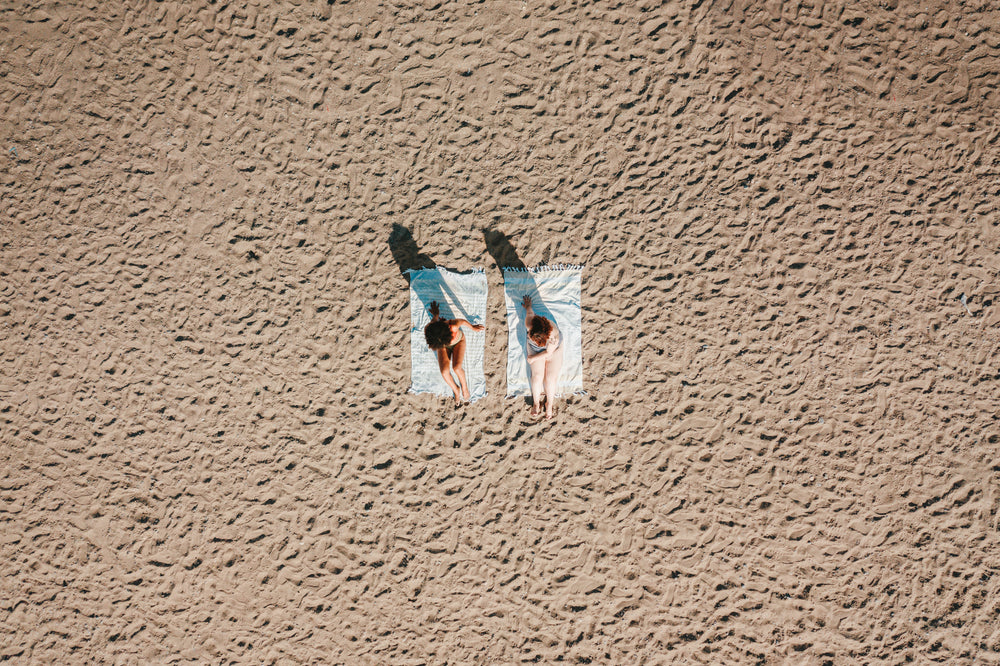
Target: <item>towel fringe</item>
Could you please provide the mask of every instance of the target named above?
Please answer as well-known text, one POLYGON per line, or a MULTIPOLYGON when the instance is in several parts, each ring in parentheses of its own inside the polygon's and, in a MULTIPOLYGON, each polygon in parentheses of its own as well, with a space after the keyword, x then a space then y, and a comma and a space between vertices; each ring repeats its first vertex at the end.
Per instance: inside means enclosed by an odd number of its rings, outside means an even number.
POLYGON ((506 267, 501 270, 505 273, 509 272, 514 273, 536 273, 553 272, 567 270, 583 270, 585 265, 569 264, 555 264, 551 265, 546 265, 531 267, 520 268, 516 267, 506 267))
POLYGON ((452 275, 460 277, 470 275, 485 273, 485 269, 481 267, 474 267, 465 271, 457 271, 443 267, 437 267, 433 268, 429 268, 409 269, 404 273, 409 274, 424 271, 436 271, 448 273, 452 275))
MULTIPOLYGON (((589 394, 585 389, 577 389, 575 390, 565 390, 557 394, 557 398, 569 396, 584 396, 589 394)), ((509 393, 504 396, 508 399, 530 397, 530 391, 526 393, 509 393)))
MULTIPOLYGON (((442 392, 431 390, 415 390, 412 385, 407 389, 407 393, 416 395, 423 394, 430 394, 442 398, 449 398, 454 396, 450 391, 442 392)), ((489 392, 485 392, 480 396, 474 396, 470 395, 470 405, 488 396, 489 392)))

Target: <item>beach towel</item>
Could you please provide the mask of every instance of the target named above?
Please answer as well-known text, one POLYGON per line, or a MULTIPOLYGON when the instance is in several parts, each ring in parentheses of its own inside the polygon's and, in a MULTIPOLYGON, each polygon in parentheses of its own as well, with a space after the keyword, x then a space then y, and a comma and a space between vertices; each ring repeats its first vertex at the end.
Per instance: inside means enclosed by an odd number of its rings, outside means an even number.
MULTIPOLYGON (((485 324, 487 299, 487 280, 482 268, 469 273, 459 273, 442 268, 410 270, 411 350, 411 384, 409 391, 413 393, 430 393, 450 397, 454 395, 442 377, 438 366, 437 353, 427 346, 423 328, 433 319, 429 312, 430 303, 435 301, 439 304, 441 317, 447 319, 465 319, 473 324, 485 324)), ((486 396, 486 386, 483 367, 485 332, 477 332, 463 327, 462 331, 467 341, 463 365, 468 383, 471 402, 486 396)))
POLYGON ((508 333, 507 381, 507 397, 528 396, 530 392, 526 346, 527 342, 523 308, 521 304, 524 294, 531 296, 535 313, 554 321, 562 336, 564 359, 558 384, 560 395, 584 393, 583 382, 580 296, 582 266, 544 266, 535 268, 503 268, 504 288, 508 333))

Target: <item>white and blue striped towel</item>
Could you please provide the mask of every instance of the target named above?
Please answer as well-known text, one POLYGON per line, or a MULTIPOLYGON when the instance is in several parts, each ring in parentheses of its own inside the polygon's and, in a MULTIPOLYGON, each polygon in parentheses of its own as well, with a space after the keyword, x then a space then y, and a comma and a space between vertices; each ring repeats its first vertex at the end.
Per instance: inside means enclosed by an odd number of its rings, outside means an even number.
POLYGON ((507 382, 507 397, 530 395, 526 346, 527 339, 524 318, 524 308, 520 305, 524 295, 531 295, 534 312, 554 321, 561 333, 564 356, 558 387, 562 394, 584 393, 583 383, 581 320, 581 282, 582 266, 544 266, 524 269, 503 268, 506 312, 508 333, 507 382))
MULTIPOLYGON (((430 393, 451 397, 453 393, 440 374, 436 352, 427 346, 423 328, 431 321, 429 306, 434 300, 439 304, 441 317, 447 319, 465 319, 474 324, 485 324, 487 303, 487 277, 481 268, 469 273, 459 273, 442 268, 410 270, 411 348, 411 384, 409 391, 413 393, 430 393)), ((463 365, 466 373, 472 402, 486 396, 486 385, 483 367, 485 343, 485 333, 462 328, 467 341, 463 365)))

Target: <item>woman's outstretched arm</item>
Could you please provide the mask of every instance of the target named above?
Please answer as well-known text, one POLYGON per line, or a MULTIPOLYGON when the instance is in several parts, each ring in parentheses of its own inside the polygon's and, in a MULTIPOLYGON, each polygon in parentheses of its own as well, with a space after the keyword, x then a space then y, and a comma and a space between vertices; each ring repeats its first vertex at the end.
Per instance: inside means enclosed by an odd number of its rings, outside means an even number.
POLYGON ((479 325, 474 325, 464 319, 453 320, 460 326, 463 326, 475 331, 481 331, 485 330, 485 326, 481 324, 479 325))
POLYGON ((535 315, 534 314, 532 306, 532 300, 529 295, 525 295, 522 300, 522 306, 526 309, 525 318, 525 325, 526 329, 530 330, 530 326, 531 322, 535 315))

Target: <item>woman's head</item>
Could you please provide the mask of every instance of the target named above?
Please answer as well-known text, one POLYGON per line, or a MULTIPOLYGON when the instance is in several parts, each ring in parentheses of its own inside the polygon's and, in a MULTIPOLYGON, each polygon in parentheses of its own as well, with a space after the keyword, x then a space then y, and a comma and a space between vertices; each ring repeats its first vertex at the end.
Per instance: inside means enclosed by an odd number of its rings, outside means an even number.
POLYGON ((552 331, 552 323, 546 318, 539 316, 534 316, 529 329, 528 336, 535 344, 540 346, 545 345, 552 331))
POLYGON ((448 320, 441 320, 439 319, 428 324, 425 328, 425 336, 428 346, 432 349, 436 350, 445 348, 450 344, 453 336, 448 320))

